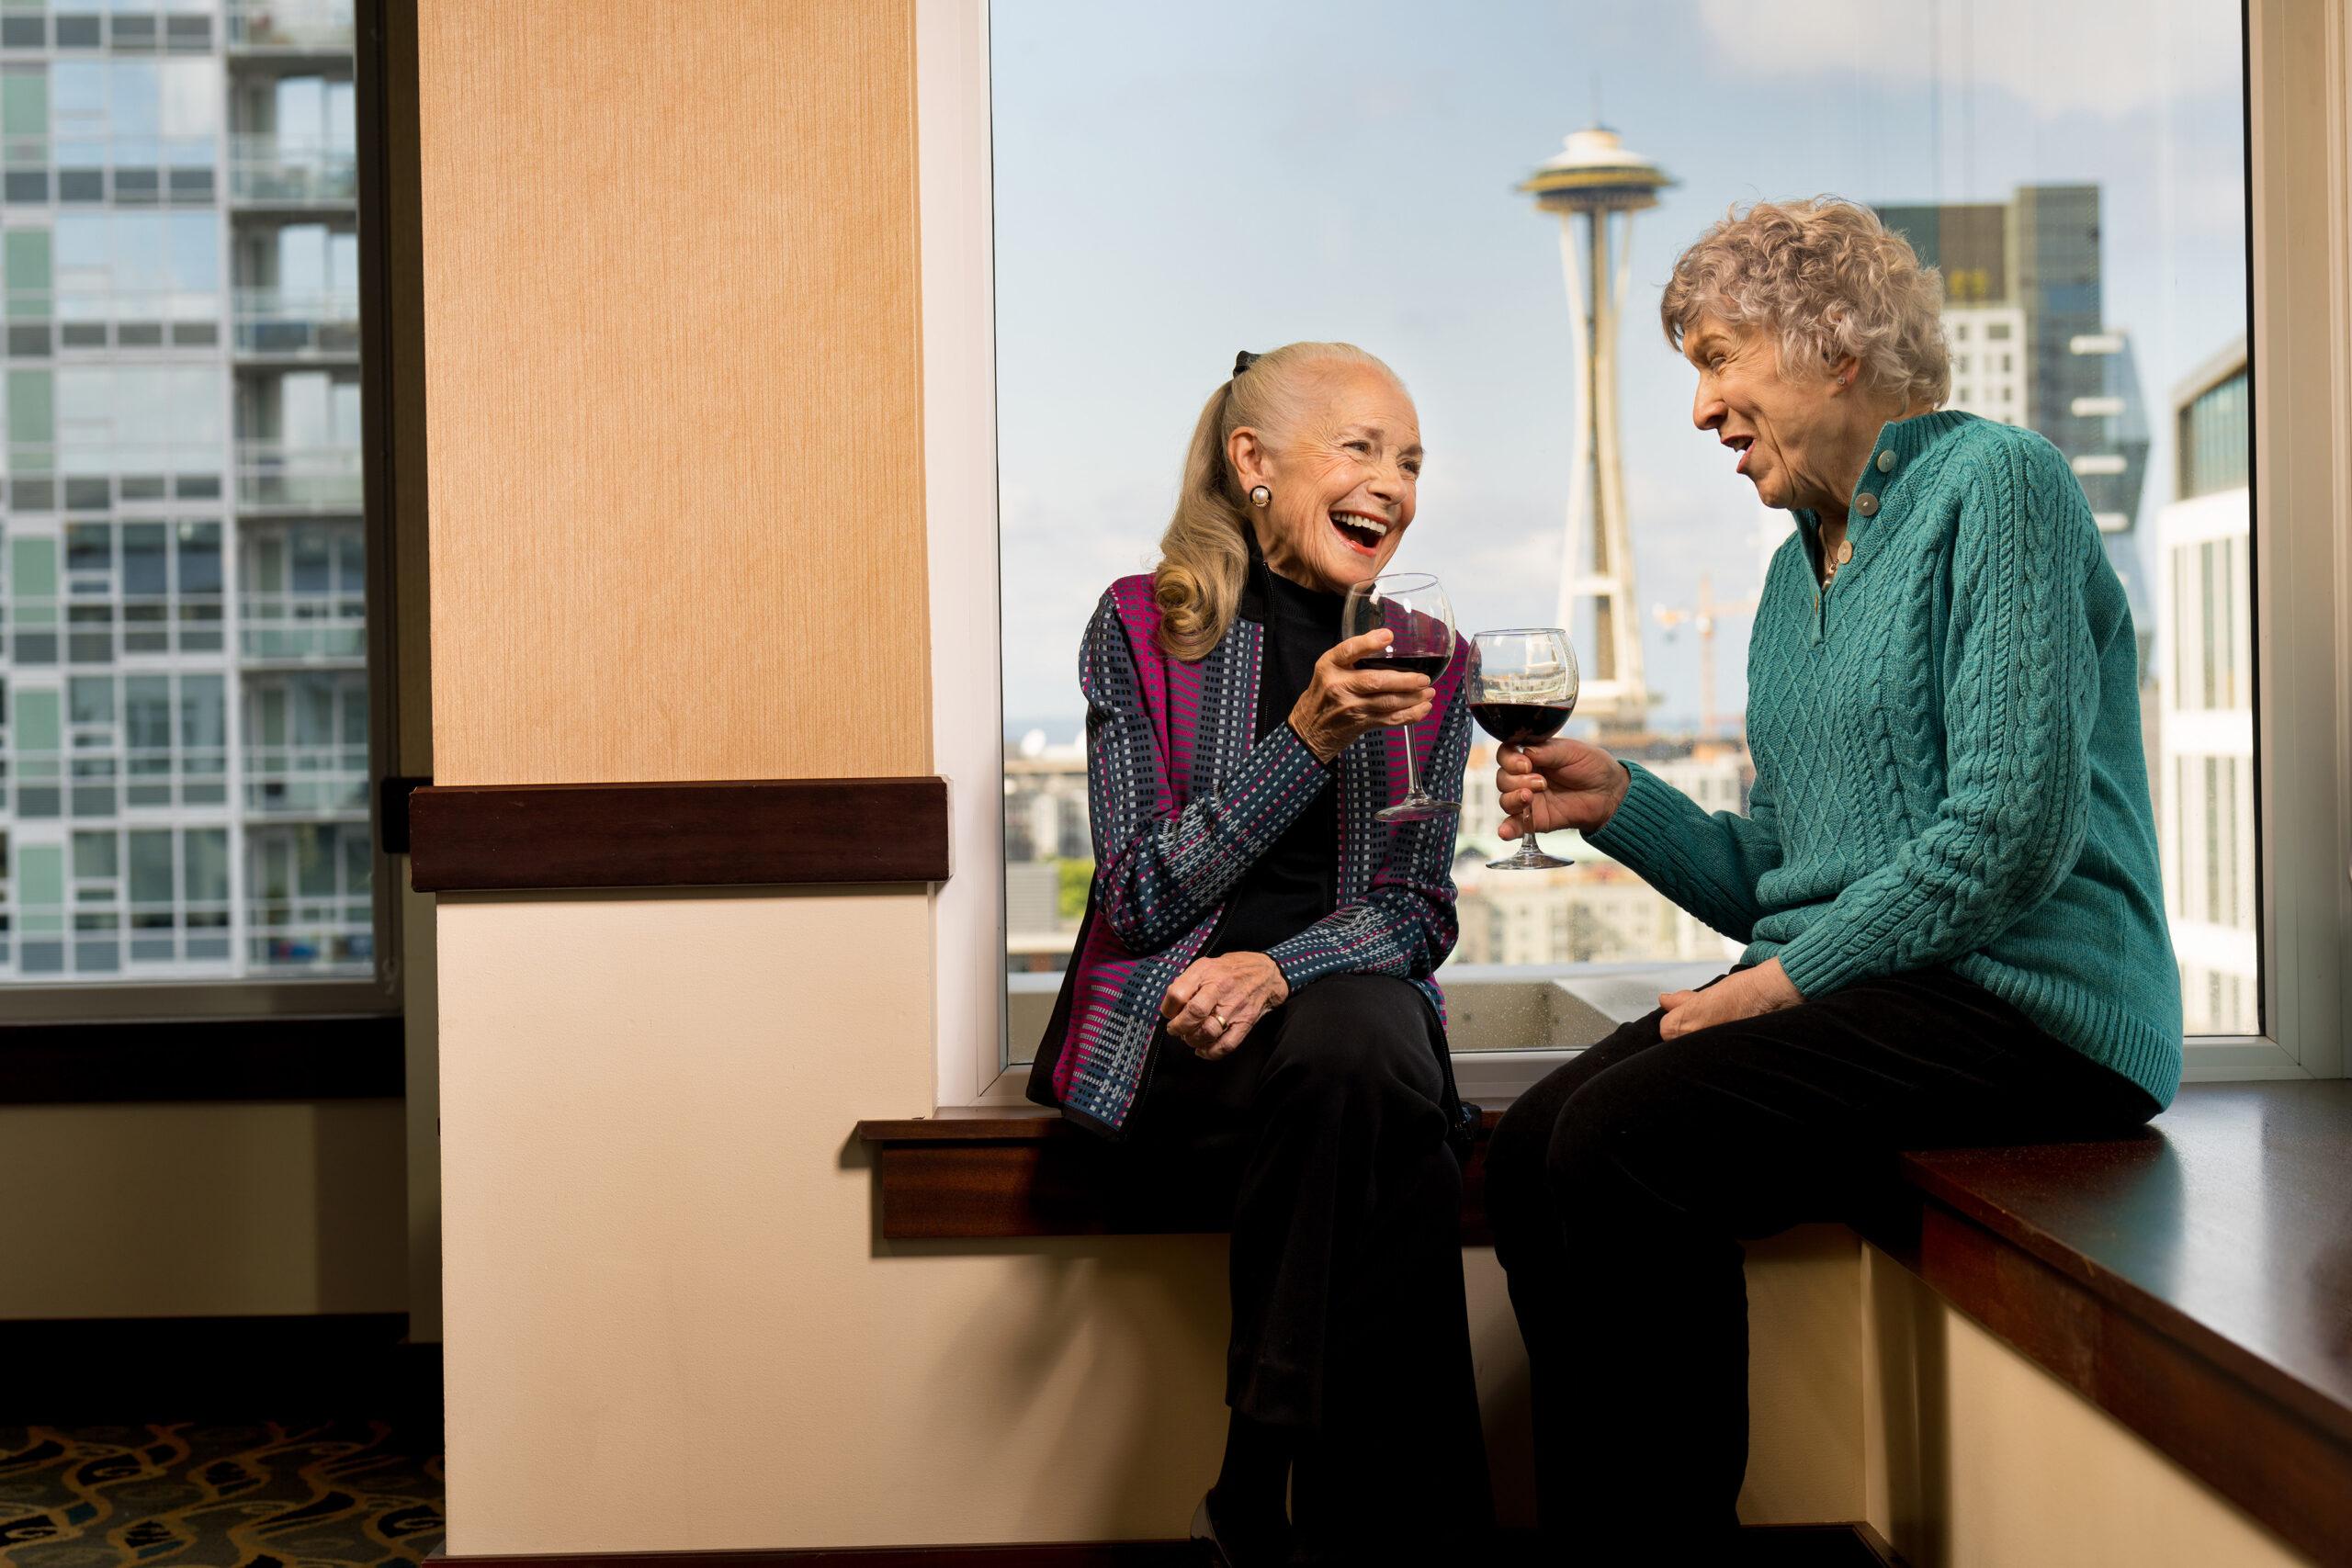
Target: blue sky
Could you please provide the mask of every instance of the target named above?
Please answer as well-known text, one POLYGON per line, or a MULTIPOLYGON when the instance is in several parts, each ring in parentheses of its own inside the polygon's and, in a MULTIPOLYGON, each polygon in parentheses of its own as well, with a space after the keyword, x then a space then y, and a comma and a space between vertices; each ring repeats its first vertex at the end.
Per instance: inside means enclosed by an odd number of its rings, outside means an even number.
MULTIPOLYGON (((1419 519, 1396 563, 1444 576, 1464 627, 1548 622, 1556 592, 1575 400, 1556 225, 1511 187, 1596 114, 1681 183, 1636 221, 1620 395, 1642 605, 1690 603, 1702 569, 1726 598, 1754 590, 1765 515, 1714 443, 1688 423, 1692 378, 1655 329, 1657 291, 1677 251, 1732 203, 1828 191, 1865 201, 2002 200, 2018 183, 2100 184, 2107 317, 2132 334, 2158 443, 2141 518, 2143 536, 2170 489, 2164 412, 2174 383, 2245 328, 2239 9, 2233 0, 1668 0, 1630 4, 1366 4, 1364 0, 995 1, 991 8, 1006 714, 1013 730, 1038 723, 1066 739, 1083 711, 1073 679, 1078 633, 1105 582, 1150 565, 1192 422, 1238 350, 1314 337, 1352 340, 1390 361, 1415 394, 1430 454, 1419 519)), ((1662 718, 1697 712, 1696 643, 1645 629, 1662 718)), ((1744 617, 1722 632, 1718 701, 1728 713, 1743 701, 1744 617)))

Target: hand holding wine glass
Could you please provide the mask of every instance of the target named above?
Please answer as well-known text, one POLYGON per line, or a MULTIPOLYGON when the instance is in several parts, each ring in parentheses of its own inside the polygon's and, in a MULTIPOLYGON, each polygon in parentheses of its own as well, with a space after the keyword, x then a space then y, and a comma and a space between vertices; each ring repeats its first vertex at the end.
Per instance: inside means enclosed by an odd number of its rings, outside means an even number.
MULTIPOLYGON (((1557 628, 1514 628, 1476 633, 1468 683, 1471 714, 1482 728, 1501 744, 1497 754, 1506 766, 1524 757, 1524 748, 1551 739, 1573 713, 1578 691, 1578 673, 1574 650, 1565 631, 1557 628)), ((1572 864, 1541 851, 1532 825, 1523 829, 1524 840, 1516 856, 1488 863, 1491 870, 1545 869, 1572 864)), ((1528 785, 1529 797, 1540 792, 1540 784, 1528 785)), ((1522 836, 1505 831, 1505 838, 1522 836)))
POLYGON ((1610 821, 1629 787, 1629 777, 1614 757, 1601 748, 1573 739, 1560 738, 1534 746, 1499 750, 1495 782, 1507 818, 1500 833, 1507 840, 1539 831, 1571 829, 1590 834, 1610 821))
POLYGON ((1340 642, 1318 659, 1308 684, 1288 715, 1291 727, 1318 760, 1327 763, 1373 728, 1417 724, 1432 711, 1432 684, 1428 676, 1399 669, 1384 655, 1394 636, 1384 628, 1340 642))
MULTIPOLYGON (((1425 573, 1396 573, 1377 577, 1351 588, 1343 608, 1342 637, 1351 642, 1385 629, 1391 640, 1355 662, 1358 671, 1410 672, 1434 682, 1453 659, 1455 638, 1451 604, 1437 579, 1425 573)), ((1374 813, 1375 819, 1386 822, 1422 820, 1457 813, 1460 802, 1438 799, 1421 788, 1417 777, 1413 748, 1408 731, 1404 749, 1407 790, 1398 801, 1374 813)))

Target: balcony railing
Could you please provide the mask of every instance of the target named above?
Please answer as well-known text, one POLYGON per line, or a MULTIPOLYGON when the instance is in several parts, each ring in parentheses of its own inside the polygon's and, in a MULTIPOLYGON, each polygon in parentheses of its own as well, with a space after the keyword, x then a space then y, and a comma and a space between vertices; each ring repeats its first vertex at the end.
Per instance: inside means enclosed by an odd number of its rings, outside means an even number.
POLYGON ((311 53, 349 53, 354 50, 354 11, 349 0, 226 0, 227 38, 231 49, 311 53))
POLYGON ((247 929, 249 961, 255 969, 272 971, 300 970, 309 974, 341 972, 368 974, 374 958, 372 912, 366 898, 341 903, 303 900, 293 909, 258 903, 250 906, 247 929))
POLYGON ((294 816, 366 812, 368 802, 368 747, 365 742, 352 744, 250 746, 245 747, 246 809, 253 814, 294 816))
POLYGON ((363 593, 252 592, 240 597, 241 647, 244 659, 261 660, 343 661, 364 660, 366 653, 365 599, 363 593))
POLYGON ((238 502, 242 507, 357 509, 362 500, 362 455, 358 446, 293 447, 275 440, 249 439, 238 443, 238 502))
POLYGON ((350 147, 329 143, 287 140, 273 133, 241 133, 230 137, 229 185, 232 202, 251 204, 347 207, 356 204, 356 153, 350 147))
POLYGON ((358 355, 358 298, 356 290, 291 291, 269 288, 239 289, 235 297, 235 347, 240 354, 305 358, 351 358, 358 355))

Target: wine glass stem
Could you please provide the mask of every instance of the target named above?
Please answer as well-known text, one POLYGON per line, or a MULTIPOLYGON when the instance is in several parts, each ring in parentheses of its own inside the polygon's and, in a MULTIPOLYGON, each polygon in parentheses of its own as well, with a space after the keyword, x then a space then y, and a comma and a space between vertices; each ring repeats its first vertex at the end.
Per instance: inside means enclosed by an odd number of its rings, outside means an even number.
POLYGON ((1419 798, 1419 793, 1415 768, 1413 738, 1411 728, 1408 725, 1403 728, 1403 738, 1408 787, 1405 797, 1408 800, 1419 798))

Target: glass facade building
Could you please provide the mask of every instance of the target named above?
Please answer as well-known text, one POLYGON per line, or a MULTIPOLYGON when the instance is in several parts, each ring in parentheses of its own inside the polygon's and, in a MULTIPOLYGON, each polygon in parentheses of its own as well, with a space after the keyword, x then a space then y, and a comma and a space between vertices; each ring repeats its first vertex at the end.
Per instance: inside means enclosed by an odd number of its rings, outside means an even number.
POLYGON ((2193 1033, 2253 1033, 2260 1025, 2254 683, 2247 355, 2243 341, 2232 344, 2176 389, 2172 406, 2179 439, 2178 498, 2164 508, 2157 524, 2160 604, 2157 655, 2160 758, 2155 773, 2159 843, 2188 1031, 2193 1033))
POLYGON ((2242 365, 2231 374, 2191 397, 2177 413, 2177 493, 2185 499, 2247 486, 2251 447, 2250 402, 2246 370, 2242 365))
POLYGON ((2145 663, 2150 656, 2154 605, 2135 541, 2151 440, 2130 338, 2104 323, 2100 250, 2101 193, 2098 185, 2019 186, 2007 203, 1891 205, 1876 209, 1884 222, 1908 238, 1923 263, 1941 268, 1953 365, 1953 406, 2035 429, 2067 456, 2109 544, 2109 554, 2126 587, 2145 663))
POLYGON ((6 318, 5 510, 0 512, 0 833, 6 840, 0 978, 43 982, 368 976, 373 966, 368 682, 362 536, 353 31, 349 0, 176 0, 140 6, 0 0, 0 272, 6 318))

